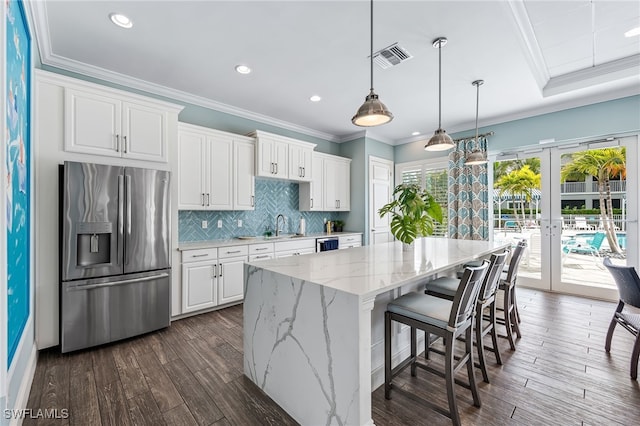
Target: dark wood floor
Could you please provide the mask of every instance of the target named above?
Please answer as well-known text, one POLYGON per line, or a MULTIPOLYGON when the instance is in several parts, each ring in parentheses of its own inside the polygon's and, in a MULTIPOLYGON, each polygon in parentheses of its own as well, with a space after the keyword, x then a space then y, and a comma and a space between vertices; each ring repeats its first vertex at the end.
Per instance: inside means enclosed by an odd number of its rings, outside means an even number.
MULTIPOLYGON (((177 321, 168 329, 124 342, 63 356, 52 350, 41 351, 27 408, 69 409, 69 419, 55 421, 26 419, 24 424, 115 425, 235 425, 296 424, 293 420, 242 375, 242 306, 230 308, 177 321)), ((481 409, 472 406, 470 393, 462 388, 456 389, 463 425, 627 425, 640 423, 640 385, 629 377, 629 360, 632 342, 631 335, 621 328, 616 331, 611 356, 603 350, 606 331, 615 304, 518 288, 523 337, 517 343, 517 351, 509 351, 507 341, 500 341, 505 365, 496 366, 489 353, 491 385, 480 382, 481 409)), ((393 393, 392 401, 385 400, 381 387, 373 392, 373 418, 376 425, 449 425, 451 421, 436 412, 419 405, 420 397, 447 406, 442 380, 422 371, 413 379, 407 369, 394 383, 416 396, 411 397, 399 392, 393 393)), ((435 355, 431 363, 440 364, 435 355)))

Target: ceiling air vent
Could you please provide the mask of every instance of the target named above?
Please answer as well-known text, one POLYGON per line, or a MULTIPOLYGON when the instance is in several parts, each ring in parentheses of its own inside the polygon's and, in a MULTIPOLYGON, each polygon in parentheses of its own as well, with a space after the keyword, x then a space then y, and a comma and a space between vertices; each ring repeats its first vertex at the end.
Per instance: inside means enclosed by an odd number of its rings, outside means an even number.
POLYGON ((386 69, 397 65, 413 57, 410 53, 396 43, 395 43, 373 54, 373 59, 375 63, 383 69, 386 69))

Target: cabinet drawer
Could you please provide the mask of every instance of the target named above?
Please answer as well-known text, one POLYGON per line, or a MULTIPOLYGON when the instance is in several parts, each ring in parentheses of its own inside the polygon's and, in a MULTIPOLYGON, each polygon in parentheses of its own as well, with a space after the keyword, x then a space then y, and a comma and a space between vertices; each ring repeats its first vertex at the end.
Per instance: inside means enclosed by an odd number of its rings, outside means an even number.
POLYGON ((271 259, 275 258, 273 252, 269 252, 271 253, 254 254, 250 255, 249 258, 249 262, 250 262, 271 259))
POLYGON ((315 252, 315 239, 298 239, 296 240, 291 240, 279 242, 275 242, 275 252, 290 251, 302 250, 307 249, 311 249, 315 252))
POLYGON ((345 245, 350 245, 354 243, 361 243, 361 236, 359 235, 350 235, 348 236, 340 236, 339 239, 339 244, 340 246, 345 245))
POLYGON ((231 257, 246 256, 248 255, 248 245, 237 245, 239 246, 218 247, 218 259, 222 259, 231 257))
POLYGON ((274 249, 274 244, 272 243, 262 243, 260 244, 253 244, 249 246, 249 254, 256 254, 273 253, 274 249))
POLYGON ((201 261, 207 261, 216 260, 218 256, 218 248, 207 248, 209 249, 186 250, 182 252, 182 263, 194 262, 201 261))
POLYGON ((315 248, 301 248, 303 249, 291 250, 283 251, 275 253, 275 257, 278 258, 293 256, 297 256, 316 253, 315 252, 315 248))

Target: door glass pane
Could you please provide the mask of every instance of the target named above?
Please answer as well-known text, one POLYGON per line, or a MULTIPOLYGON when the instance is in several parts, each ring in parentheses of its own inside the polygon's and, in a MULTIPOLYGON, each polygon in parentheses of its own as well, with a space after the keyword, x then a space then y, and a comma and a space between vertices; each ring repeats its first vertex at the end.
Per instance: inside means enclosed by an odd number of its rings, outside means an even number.
POLYGON ((509 242, 514 246, 520 240, 526 240, 528 245, 520 264, 518 276, 530 280, 540 281, 542 276, 542 245, 540 228, 542 191, 541 190, 541 161, 537 156, 532 158, 500 161, 494 162, 494 236, 494 240, 509 242))
POLYGON ((561 184, 560 194, 562 214, 562 251, 561 255, 562 285, 569 285, 574 292, 593 295, 592 290, 585 287, 595 287, 615 289, 615 284, 609 272, 603 265, 603 257, 610 257, 615 264, 626 265, 626 153, 624 147, 610 147, 606 148, 582 150, 561 155, 561 184))

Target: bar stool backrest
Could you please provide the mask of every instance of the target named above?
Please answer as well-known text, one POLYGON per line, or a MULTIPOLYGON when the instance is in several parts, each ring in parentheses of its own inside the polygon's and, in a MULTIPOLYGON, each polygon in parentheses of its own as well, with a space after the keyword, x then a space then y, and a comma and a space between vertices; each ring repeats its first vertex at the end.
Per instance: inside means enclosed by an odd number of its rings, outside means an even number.
POLYGON ((449 327, 453 329, 457 329, 471 319, 478 297, 484 276, 486 273, 489 265, 489 261, 485 260, 481 266, 477 267, 467 267, 465 271, 453 301, 449 322, 449 327))
POLYGON ((505 281, 510 283, 514 283, 517 276, 519 264, 521 260, 524 251, 527 246, 526 240, 521 240, 517 245, 512 254, 507 274, 505 281))
POLYGON ((640 308, 640 278, 636 270, 633 266, 621 266, 612 264, 610 259, 606 258, 603 263, 605 267, 609 270, 615 281, 619 291, 619 297, 621 301, 628 305, 640 308))
POLYGON ((507 248, 503 253, 497 254, 493 254, 490 259, 490 263, 481 288, 479 298, 481 300, 486 300, 495 294, 504 265, 509 254, 509 250, 507 248))

